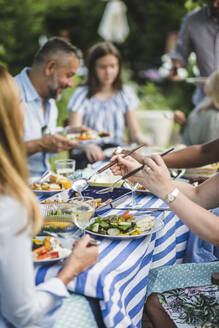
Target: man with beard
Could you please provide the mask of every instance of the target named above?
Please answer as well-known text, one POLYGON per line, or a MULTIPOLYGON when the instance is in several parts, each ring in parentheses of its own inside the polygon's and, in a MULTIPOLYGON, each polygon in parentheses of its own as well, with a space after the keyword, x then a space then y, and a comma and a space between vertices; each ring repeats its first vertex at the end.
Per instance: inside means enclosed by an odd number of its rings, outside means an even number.
MULTIPOLYGON (((172 66, 170 78, 175 81, 179 79, 177 72, 177 68, 187 65, 188 58, 191 52, 195 52, 197 59, 197 65, 199 69, 201 77, 207 77, 217 69, 219 65, 219 0, 205 0, 207 5, 193 11, 187 15, 183 21, 179 34, 179 37, 175 47, 170 54, 172 61, 172 66)), ((202 100, 205 95, 203 86, 197 86, 196 90, 193 97, 193 102, 195 106, 202 100)), ((180 124, 184 122, 185 118, 180 114, 174 119, 180 124)))
MULTIPOLYGON (((73 87, 73 78, 79 66, 80 62, 81 54, 79 50, 69 42, 61 38, 55 37, 47 42, 36 54, 31 68, 26 67, 15 78, 18 85, 21 91, 21 96, 22 100, 27 106, 24 116, 24 139, 28 156, 28 162, 31 176, 41 176, 49 167, 48 159, 49 153, 57 153, 64 150, 69 150, 77 146, 77 142, 68 139, 57 133, 56 132, 56 122, 58 113, 55 101, 59 99, 63 90, 68 87, 73 87)), ((70 132, 81 132, 87 129, 84 126, 73 129, 75 130, 70 132)))

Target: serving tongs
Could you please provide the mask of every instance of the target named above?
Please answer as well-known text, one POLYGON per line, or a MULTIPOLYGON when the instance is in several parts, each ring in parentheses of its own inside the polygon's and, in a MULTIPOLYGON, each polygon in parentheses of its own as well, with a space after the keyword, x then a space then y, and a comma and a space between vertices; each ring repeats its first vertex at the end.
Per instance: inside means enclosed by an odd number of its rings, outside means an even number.
MULTIPOLYGON (((113 160, 115 161, 109 163, 106 165, 105 165, 93 173, 87 178, 80 178, 74 181, 73 180, 72 187, 75 191, 80 193, 88 187, 88 182, 96 175, 103 172, 112 166, 117 163, 117 160, 113 160)), ((144 144, 142 144, 138 146, 129 151, 128 153, 123 156, 126 157, 130 155, 136 151, 146 145, 144 144)))
MULTIPOLYGON (((126 174, 114 182, 111 187, 104 188, 96 192, 98 194, 103 194, 108 192, 112 192, 116 184, 122 180, 124 180, 130 177, 138 172, 144 168, 145 164, 142 164, 142 165, 126 174)), ((160 156, 164 156, 170 152, 174 150, 174 147, 171 148, 160 154, 160 156)))

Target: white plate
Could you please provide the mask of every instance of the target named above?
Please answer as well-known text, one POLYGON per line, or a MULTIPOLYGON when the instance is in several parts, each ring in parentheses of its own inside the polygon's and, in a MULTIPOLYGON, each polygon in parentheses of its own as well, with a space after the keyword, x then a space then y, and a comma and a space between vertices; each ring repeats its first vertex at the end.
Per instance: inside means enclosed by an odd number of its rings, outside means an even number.
MULTIPOLYGON (((60 257, 51 259, 38 260, 34 260, 32 261, 36 264, 47 264, 52 263, 66 259, 66 258, 71 254, 60 257)), ((72 249, 72 245, 75 240, 75 239, 68 238, 66 239, 57 237, 57 238, 62 244, 63 248, 72 249)), ((36 236, 36 239, 43 240, 47 237, 45 236, 36 236)))
POLYGON ((81 135, 78 133, 74 133, 76 134, 67 134, 67 138, 72 139, 78 142, 78 143, 83 145, 93 143, 97 144, 101 144, 104 139, 104 141, 105 143, 107 139, 111 140, 111 137, 110 136, 102 137, 98 136, 98 134, 94 134, 93 137, 93 139, 81 140, 74 139, 79 136, 81 135))
POLYGON ((186 81, 188 83, 199 85, 202 85, 206 83, 207 77, 196 77, 192 78, 187 78, 186 81))
MULTIPOLYGON (((157 232, 163 228, 164 224, 163 222, 164 212, 159 216, 158 217, 154 217, 154 226, 152 229, 145 231, 138 235, 120 236, 105 235, 97 233, 92 232, 85 229, 86 233, 88 233, 94 236, 99 237, 110 239, 118 240, 137 239, 144 237, 151 234, 155 232, 157 232)), ((146 215, 148 216, 148 214, 143 214, 141 215, 136 215, 135 217, 136 221, 143 219, 146 215)), ((95 220, 98 217, 95 217, 90 220, 90 224, 92 224, 95 220)), ((82 230, 84 229, 80 227, 76 221, 75 224, 82 230)))

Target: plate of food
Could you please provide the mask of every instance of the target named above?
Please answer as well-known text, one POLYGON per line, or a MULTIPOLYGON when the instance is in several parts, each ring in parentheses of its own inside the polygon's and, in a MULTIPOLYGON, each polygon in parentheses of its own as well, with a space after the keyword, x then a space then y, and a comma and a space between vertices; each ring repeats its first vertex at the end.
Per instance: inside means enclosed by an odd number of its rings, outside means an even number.
POLYGON ((61 175, 51 173, 46 181, 40 182, 34 181, 36 182, 30 183, 30 185, 31 189, 40 197, 45 195, 48 197, 53 195, 61 191, 71 188, 72 184, 72 181, 61 175))
POLYGON ((48 237, 38 236, 34 237, 36 238, 32 238, 32 252, 33 262, 37 264, 46 264, 52 262, 54 262, 66 259, 71 253, 73 240, 71 239, 67 239, 55 237, 47 236, 48 237))
POLYGON ((80 144, 97 143, 101 142, 103 139, 111 137, 110 136, 110 134, 104 131, 98 132, 100 133, 93 131, 84 131, 86 132, 79 133, 67 134, 67 138, 78 141, 80 144))
MULTIPOLYGON (((146 214, 142 214, 138 215, 130 214, 129 210, 124 213, 120 215, 114 215, 100 216, 92 218, 89 225, 85 229, 86 232, 92 235, 106 238, 111 239, 121 240, 132 239, 138 239, 158 231, 162 228, 164 224, 162 219, 163 213, 157 217, 146 214)), ((83 230, 79 222, 75 222, 77 226, 83 230)))

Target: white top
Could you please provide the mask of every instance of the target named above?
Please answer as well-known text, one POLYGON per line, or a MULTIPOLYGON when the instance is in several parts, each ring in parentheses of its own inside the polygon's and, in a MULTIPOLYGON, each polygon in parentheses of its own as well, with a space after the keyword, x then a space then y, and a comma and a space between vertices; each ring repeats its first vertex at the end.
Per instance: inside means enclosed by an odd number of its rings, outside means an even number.
POLYGON ((83 119, 81 123, 99 132, 103 131, 110 133, 111 138, 107 139, 107 143, 121 144, 124 142, 125 124, 125 115, 128 111, 136 109, 139 105, 139 101, 135 93, 131 87, 127 86, 123 86, 122 90, 115 93, 108 99, 104 101, 94 96, 89 99, 87 98, 88 86, 82 86, 77 88, 70 98, 68 105, 68 110, 79 113, 83 119))
MULTIPOLYGON (((56 122, 58 114, 56 104, 54 99, 46 99, 46 109, 45 116, 43 111, 42 98, 38 94, 36 90, 30 80, 28 75, 28 71, 30 68, 25 67, 15 78, 18 86, 21 92, 21 97, 23 102, 27 105, 27 109, 24 113, 24 141, 29 141, 39 139, 43 137, 42 128, 46 126, 50 132, 52 134, 56 133, 56 122)), ((31 176, 41 176, 44 172, 50 168, 48 160, 49 154, 41 152, 28 156, 28 164, 31 176)))
POLYGON ((30 229, 26 229, 23 233, 18 233, 24 227, 27 222, 27 215, 26 211, 20 202, 9 196, 0 196, 0 262, 0 328, 12 327, 42 327, 49 328, 53 326, 55 310, 61 306, 63 297, 69 296, 65 286, 59 278, 53 278, 42 284, 35 286, 33 265, 32 258, 30 229))

